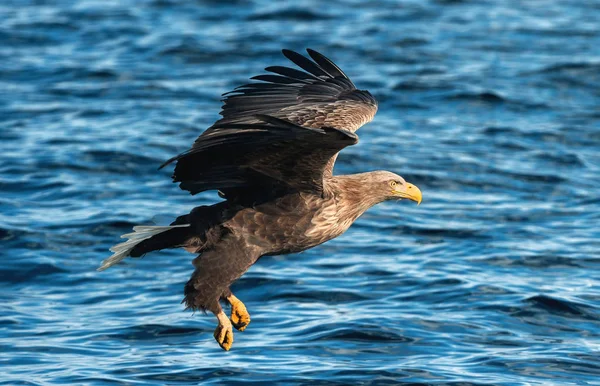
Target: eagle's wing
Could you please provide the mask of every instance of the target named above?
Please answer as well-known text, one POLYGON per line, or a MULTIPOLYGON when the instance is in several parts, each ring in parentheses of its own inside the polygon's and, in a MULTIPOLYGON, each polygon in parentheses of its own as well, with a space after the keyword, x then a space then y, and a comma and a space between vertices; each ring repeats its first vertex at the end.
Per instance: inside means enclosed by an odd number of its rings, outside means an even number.
MULTIPOLYGON (((251 83, 238 87, 234 91, 224 94, 223 105, 220 113, 223 117, 201 135, 199 139, 219 129, 220 125, 227 123, 258 123, 257 114, 274 116, 305 127, 314 128, 330 127, 354 132, 372 120, 377 111, 377 101, 367 90, 358 90, 345 73, 329 59, 314 50, 306 49, 311 59, 287 49, 282 51, 286 57, 304 71, 282 66, 274 66, 265 68, 273 74, 256 76, 252 78, 263 83, 251 83)), ((331 176, 337 152, 330 159, 325 170, 326 175, 331 176)))
POLYGON ((280 66, 267 67, 265 70, 275 74, 261 75, 251 78, 265 83, 252 83, 241 86, 231 92, 224 94, 222 113, 223 118, 216 122, 216 126, 225 123, 254 123, 256 114, 266 114, 284 119, 302 126, 318 128, 327 126, 354 132, 363 125, 372 120, 377 110, 377 102, 368 91, 358 90, 345 73, 329 59, 314 50, 306 49, 312 60, 290 50, 282 50, 285 56, 304 71, 280 66))
POLYGON ((279 189, 313 192, 317 194, 323 194, 323 174, 329 159, 343 148, 358 142, 358 137, 350 131, 327 127, 319 128, 304 127, 270 116, 259 115, 254 118, 261 123, 248 124, 224 123, 214 127, 212 131, 199 137, 191 149, 167 161, 162 167, 172 162, 177 161, 173 176, 174 182, 180 182, 180 187, 194 194, 207 190, 221 190, 228 198, 249 195, 267 198, 279 189))

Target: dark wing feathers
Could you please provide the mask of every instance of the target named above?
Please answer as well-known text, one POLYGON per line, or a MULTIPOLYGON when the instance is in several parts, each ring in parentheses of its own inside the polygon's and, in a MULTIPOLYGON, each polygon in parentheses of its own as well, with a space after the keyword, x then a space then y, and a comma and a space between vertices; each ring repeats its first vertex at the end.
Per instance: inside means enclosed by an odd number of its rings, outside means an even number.
MULTIPOLYGON (((298 80, 312 80, 310 81, 319 80, 315 76, 298 70, 287 67, 279 66, 272 66, 265 68, 266 71, 274 73, 290 78, 298 80)), ((310 82, 305 82, 308 83, 310 82)))
MULTIPOLYGON (((377 110, 377 102, 368 91, 358 90, 353 83, 340 68, 327 58, 314 50, 308 49, 307 51, 311 59, 290 50, 282 50, 283 54, 302 70, 281 66, 271 66, 264 69, 272 74, 257 75, 251 79, 265 83, 250 83, 237 87, 234 91, 223 94, 222 118, 215 125, 229 122, 234 123, 257 123, 255 114, 265 114, 285 119, 302 126, 313 127, 329 126, 354 132, 362 125, 372 120, 377 110)), ((209 133, 214 128, 210 127, 205 133, 209 133)))
POLYGON ((290 78, 285 76, 275 75, 271 75, 265 74, 267 75, 260 75, 252 77, 251 79, 274 83, 282 84, 286 84, 290 85, 299 83, 308 84, 310 82, 303 80, 290 78))
POLYGON ((333 78, 334 76, 330 74, 325 70, 317 64, 311 61, 302 55, 290 50, 284 49, 282 52, 284 56, 304 70, 318 77, 333 78))
POLYGON ((323 172, 328 160, 335 154, 345 147, 356 143, 359 139, 353 132, 331 128, 307 128, 273 117, 260 115, 255 118, 263 122, 256 124, 225 124, 216 126, 214 131, 208 135, 199 137, 191 149, 171 159, 161 166, 177 161, 173 177, 174 181, 179 182, 182 189, 188 190, 193 194, 203 191, 216 189, 226 191, 237 188, 244 188, 254 191, 262 189, 269 190, 275 185, 296 190, 323 193, 323 172))
MULTIPOLYGON (((323 55, 318 52, 311 49, 307 49, 307 51, 310 56, 319 66, 327 71, 333 78, 340 77, 349 80, 346 74, 334 63, 323 55)), ((353 86, 352 82, 350 82, 353 86)))
POLYGON ((283 54, 301 69, 278 66, 266 67, 268 73, 251 78, 260 82, 242 85, 223 95, 222 118, 198 137, 191 149, 167 161, 164 165, 177 161, 173 177, 174 181, 180 182, 180 187, 194 194, 202 191, 217 189, 223 192, 228 199, 253 194, 267 196, 279 188, 318 192, 323 192, 323 176, 331 176, 334 162, 338 152, 345 147, 357 142, 355 131, 373 118, 377 110, 377 102, 368 91, 358 90, 344 72, 330 60, 316 51, 308 49, 309 58, 289 50, 282 50, 283 54))

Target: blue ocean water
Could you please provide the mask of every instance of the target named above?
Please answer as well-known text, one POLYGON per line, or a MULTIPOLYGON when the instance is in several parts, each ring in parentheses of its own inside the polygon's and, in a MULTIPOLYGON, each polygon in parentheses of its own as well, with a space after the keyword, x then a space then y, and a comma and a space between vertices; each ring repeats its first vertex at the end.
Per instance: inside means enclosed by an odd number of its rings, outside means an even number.
POLYGON ((0 383, 9 385, 316 384, 600 385, 600 3, 596 1, 329 1, 270 2, 57 0, 51 1, 4 0, 0 8, 0 383), (219 96, 271 65, 287 65, 280 48, 302 50, 310 46, 337 62, 360 88, 369 89, 381 103, 375 120, 360 130, 361 144, 344 150, 336 165, 337 174, 389 169, 419 186, 425 196, 422 204, 387 202, 368 211, 344 236, 302 254, 264 258, 232 287, 253 315, 248 330, 236 334, 231 352, 222 351, 211 336, 216 323, 213 316, 183 311, 183 286, 192 272, 191 255, 181 251, 166 251, 127 261, 100 274, 95 270, 121 235, 135 226, 186 213, 193 207, 219 200, 214 192, 192 197, 170 182, 170 170, 155 170, 163 161, 187 148, 199 133, 218 119, 219 96))

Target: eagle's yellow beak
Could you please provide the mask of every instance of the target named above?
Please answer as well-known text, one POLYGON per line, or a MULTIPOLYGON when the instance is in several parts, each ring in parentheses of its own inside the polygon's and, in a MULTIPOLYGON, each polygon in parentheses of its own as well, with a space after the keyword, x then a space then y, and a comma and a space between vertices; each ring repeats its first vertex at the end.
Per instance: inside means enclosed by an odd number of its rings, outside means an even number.
POLYGON ((402 186, 399 190, 395 190, 394 193, 398 195, 398 196, 402 198, 406 198, 416 202, 418 206, 422 200, 422 193, 418 187, 410 183, 406 183, 406 184, 402 186))

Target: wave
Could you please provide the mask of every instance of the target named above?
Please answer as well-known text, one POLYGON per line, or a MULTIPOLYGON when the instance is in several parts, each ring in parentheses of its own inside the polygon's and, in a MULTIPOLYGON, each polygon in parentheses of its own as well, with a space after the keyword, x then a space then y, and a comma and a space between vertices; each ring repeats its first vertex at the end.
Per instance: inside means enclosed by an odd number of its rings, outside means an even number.
POLYGON ((43 263, 41 264, 37 264, 24 270, 22 269, 0 269, 0 283, 14 284, 27 283, 33 284, 39 282, 42 277, 59 274, 64 274, 70 272, 67 270, 51 264, 43 263))
POLYGON ((524 308, 519 314, 533 312, 537 313, 542 311, 561 316, 578 317, 590 320, 600 320, 600 316, 595 312, 596 308, 577 302, 546 295, 536 295, 525 299, 524 302, 530 305, 524 308))
POLYGON ((288 8, 272 11, 264 12, 260 12, 249 16, 247 19, 253 21, 285 20, 294 21, 307 21, 328 20, 334 18, 322 9, 318 12, 301 8, 294 8, 288 8))

